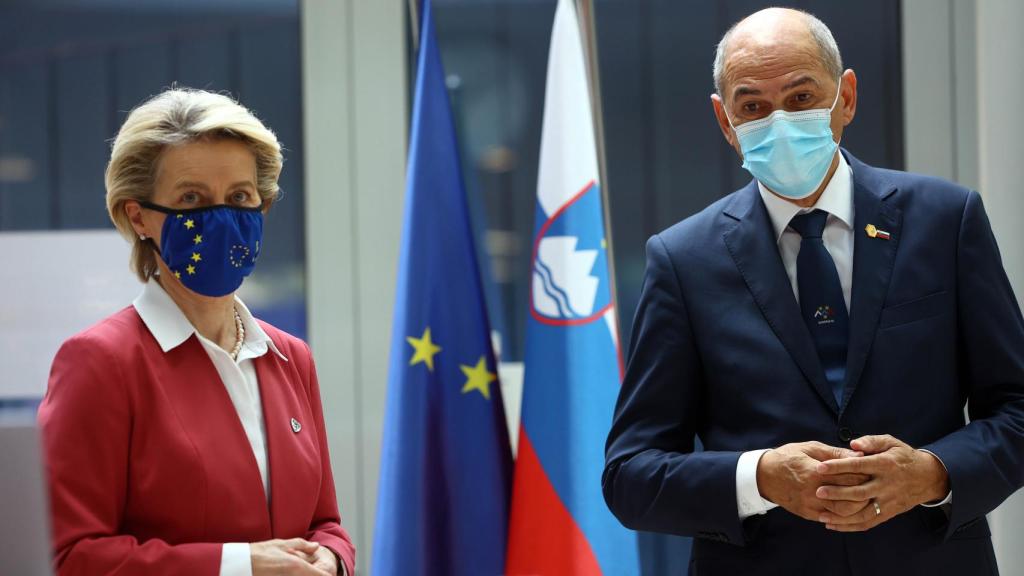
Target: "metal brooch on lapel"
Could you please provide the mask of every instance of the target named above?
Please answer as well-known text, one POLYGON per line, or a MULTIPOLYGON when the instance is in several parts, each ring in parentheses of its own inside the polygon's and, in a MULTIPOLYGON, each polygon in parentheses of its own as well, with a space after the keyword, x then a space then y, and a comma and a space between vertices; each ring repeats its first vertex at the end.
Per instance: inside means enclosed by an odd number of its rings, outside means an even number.
POLYGON ((298 433, 300 432, 302 427, 301 426, 300 422, 294 418, 291 418, 291 427, 294 433, 298 433))
POLYGON ((884 240, 889 240, 891 236, 889 232, 879 229, 873 224, 868 224, 865 228, 867 235, 872 238, 878 238, 884 240))

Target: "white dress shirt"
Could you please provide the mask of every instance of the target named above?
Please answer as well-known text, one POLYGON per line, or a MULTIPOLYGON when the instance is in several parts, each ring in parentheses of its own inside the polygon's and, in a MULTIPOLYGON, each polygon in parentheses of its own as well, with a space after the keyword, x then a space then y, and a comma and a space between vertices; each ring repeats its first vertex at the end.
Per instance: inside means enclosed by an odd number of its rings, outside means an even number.
MULTIPOLYGON (((156 281, 149 281, 133 303, 142 320, 165 353, 182 344, 194 333, 209 356, 231 399, 253 451, 268 501, 270 496, 265 428, 258 381, 253 359, 272 351, 287 362, 287 360, 260 326, 240 299, 236 298, 235 303, 245 331, 245 338, 237 360, 233 360, 227 351, 198 333, 177 305, 156 281)), ((252 571, 249 543, 225 543, 223 547, 219 576, 252 576, 252 571)))
MULTIPOLYGON (((814 207, 803 208, 774 194, 758 182, 759 191, 772 223, 781 258, 795 297, 799 303, 797 272, 797 259, 802 240, 801 235, 788 226, 794 216, 819 209, 829 213, 822 237, 824 245, 832 257, 839 277, 845 303, 848 313, 850 309, 852 289, 854 241, 854 211, 852 171, 842 154, 837 151, 839 162, 836 170, 814 207)), ((761 497, 757 486, 756 473, 758 462, 767 449, 741 453, 737 466, 736 479, 737 509, 741 520, 756 514, 763 514, 778 505, 761 497)), ((951 490, 943 501, 925 506, 939 506, 951 502, 952 495, 951 490)))

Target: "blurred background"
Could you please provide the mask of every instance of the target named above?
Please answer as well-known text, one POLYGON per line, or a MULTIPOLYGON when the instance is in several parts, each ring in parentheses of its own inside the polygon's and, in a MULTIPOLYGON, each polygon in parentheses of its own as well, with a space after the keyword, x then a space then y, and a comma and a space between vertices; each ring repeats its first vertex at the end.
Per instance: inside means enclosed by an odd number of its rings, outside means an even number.
MULTIPOLYGON (((0 295, 0 410, 32 409, 44 391, 48 364, 61 340, 129 302, 139 290, 105 211, 103 175, 111 140, 131 107, 172 84, 230 92, 276 131, 285 148, 284 197, 270 213, 261 265, 241 293, 256 315, 309 341, 318 360, 341 510, 367 572, 372 537, 414 64, 406 0, 5 0, 0 2, 0 295)), ((868 164, 938 175, 981 190, 1018 295, 1024 294, 1024 234, 1016 221, 1024 212, 1024 201, 1015 189, 1024 179, 1024 123, 1012 102, 1024 91, 1024 41, 1016 28, 1024 19, 1024 4, 1016 0, 805 0, 783 3, 812 12, 832 28, 847 66, 859 75, 859 107, 842 145, 868 164)), ((733 22, 772 3, 756 0, 594 0, 597 43, 621 326, 626 343, 642 280, 645 239, 746 183, 749 177, 722 138, 710 110, 711 66, 716 41, 733 22)), ((463 158, 463 166, 510 410, 515 413, 522 359, 545 73, 555 0, 435 0, 436 24, 463 158)), ((1019 494, 992 516, 1003 573, 1024 574, 1024 552, 1007 545, 1024 523, 1024 507, 1019 494)), ((688 539, 643 535, 641 543, 645 574, 668 574, 686 570, 688 539)))

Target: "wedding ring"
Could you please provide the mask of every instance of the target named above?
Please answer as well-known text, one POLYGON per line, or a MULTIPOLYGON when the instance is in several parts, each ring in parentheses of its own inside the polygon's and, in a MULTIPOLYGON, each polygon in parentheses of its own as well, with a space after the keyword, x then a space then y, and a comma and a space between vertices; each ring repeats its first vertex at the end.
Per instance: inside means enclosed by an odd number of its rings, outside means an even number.
POLYGON ((876 516, 881 514, 881 510, 879 505, 877 501, 873 501, 874 508, 876 515, 876 516))

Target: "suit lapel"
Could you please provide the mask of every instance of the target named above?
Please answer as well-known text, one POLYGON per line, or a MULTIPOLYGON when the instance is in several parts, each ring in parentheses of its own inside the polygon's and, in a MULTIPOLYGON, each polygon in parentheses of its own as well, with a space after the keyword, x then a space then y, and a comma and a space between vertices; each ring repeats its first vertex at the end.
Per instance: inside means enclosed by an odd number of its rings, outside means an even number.
POLYGON ((858 384, 873 342, 881 312, 887 294, 897 248, 901 233, 901 212, 892 202, 885 202, 896 190, 885 181, 880 172, 864 164, 847 154, 847 158, 853 171, 855 216, 854 235, 854 252, 847 369, 847 378, 844 393, 843 408, 847 405, 858 384), (889 233, 889 239, 871 238, 865 230, 869 224, 889 233))
POLYGON ((292 433, 289 427, 290 423, 289 411, 281 387, 283 379, 277 366, 268 361, 272 351, 262 357, 254 359, 258 377, 265 424, 268 457, 270 488, 270 512, 273 535, 280 538, 283 532, 280 525, 284 516, 283 506, 287 498, 286 478, 289 468, 293 468, 296 464, 291 457, 291 451, 286 449, 291 440, 286 435, 292 433))
POLYGON ((766 320, 824 403, 837 413, 838 407, 825 376, 812 339, 804 323, 789 280, 784 269, 770 219, 758 192, 755 181, 738 193, 733 202, 725 211, 726 215, 739 221, 723 235, 727 247, 737 267, 766 320))
POLYGON ((162 355, 166 366, 160 372, 169 375, 163 387, 183 426, 202 455, 212 457, 207 465, 220 471, 216 475, 232 478, 233 490, 242 504, 253 511, 253 516, 244 520, 254 522, 261 534, 270 535, 270 521, 259 470, 250 444, 233 403, 214 365, 194 334, 182 344, 162 355))
POLYGON ((309 519, 319 493, 320 470, 315 424, 297 378, 289 365, 271 350, 254 360, 260 387, 266 434, 269 466, 270 489, 270 512, 273 535, 278 538, 288 538, 305 534, 309 528, 309 519), (293 427, 293 418, 297 425, 293 427))

